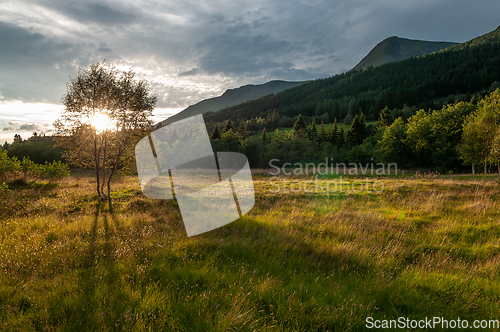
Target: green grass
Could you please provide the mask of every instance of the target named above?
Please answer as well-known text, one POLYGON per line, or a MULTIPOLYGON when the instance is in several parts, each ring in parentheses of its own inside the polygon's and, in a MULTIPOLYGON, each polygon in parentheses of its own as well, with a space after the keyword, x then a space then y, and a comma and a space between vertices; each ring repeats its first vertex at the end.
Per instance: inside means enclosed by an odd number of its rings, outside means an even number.
MULTIPOLYGON (((384 178, 384 191, 377 193, 337 192, 333 193, 275 192, 269 176, 255 175, 256 204, 248 215, 222 228, 187 239, 177 202, 153 200, 143 197, 136 177, 119 177, 115 183, 112 208, 96 205, 92 175, 73 174, 55 185, 19 185, 4 195, 0 223, 0 331, 88 331, 350 331, 365 330, 365 320, 369 315, 378 319, 417 318, 438 316, 450 319, 497 319, 500 306, 500 230, 499 187, 494 177, 440 176, 417 176, 405 179, 384 178)), ((291 181, 307 181, 303 178, 287 178, 291 181)), ((319 182, 323 186, 334 177, 319 182)))

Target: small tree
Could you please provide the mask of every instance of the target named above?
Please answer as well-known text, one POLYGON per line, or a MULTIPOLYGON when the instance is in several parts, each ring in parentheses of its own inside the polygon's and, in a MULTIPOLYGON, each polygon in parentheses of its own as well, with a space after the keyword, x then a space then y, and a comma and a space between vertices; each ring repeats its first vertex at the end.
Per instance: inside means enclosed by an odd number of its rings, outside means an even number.
POLYGON ((261 139, 264 143, 268 143, 267 132, 266 133, 266 128, 263 128, 262 134, 261 135, 261 139))
POLYGON ((246 139, 247 135, 245 125, 243 122, 240 122, 238 129, 238 133, 240 137, 244 139, 245 137, 246 139))
POLYGON ((387 106, 385 108, 381 110, 377 124, 378 129, 379 128, 382 128, 390 126, 393 122, 391 112, 387 106))
POLYGON ((213 140, 220 139, 221 137, 220 131, 219 130, 218 125, 216 125, 211 135, 211 137, 213 140))
POLYGON ((300 114, 297 120, 294 124, 293 129, 294 135, 299 137, 303 137, 305 133, 307 125, 306 124, 301 114, 300 114))
POLYGON ((311 124, 311 126, 308 132, 308 139, 312 141, 316 141, 318 140, 318 136, 315 119, 314 117, 313 120, 311 124))
POLYGON ((232 124, 231 120, 227 120, 227 122, 222 132, 223 134, 229 131, 229 130, 233 130, 234 133, 234 131, 232 125, 232 124))
POLYGON ((114 68, 98 62, 85 68, 80 68, 77 77, 67 82, 67 93, 62 97, 62 102, 65 107, 61 116, 55 123, 58 144, 67 149, 63 156, 72 164, 79 167, 90 167, 95 169, 96 179, 96 188, 99 198, 104 201, 110 198, 110 184, 113 175, 118 168, 123 167, 134 158, 134 145, 151 126, 150 117, 157 101, 157 96, 151 93, 150 85, 146 81, 134 79, 135 73, 131 71, 120 73, 114 68), (107 183, 107 193, 103 189, 107 183))

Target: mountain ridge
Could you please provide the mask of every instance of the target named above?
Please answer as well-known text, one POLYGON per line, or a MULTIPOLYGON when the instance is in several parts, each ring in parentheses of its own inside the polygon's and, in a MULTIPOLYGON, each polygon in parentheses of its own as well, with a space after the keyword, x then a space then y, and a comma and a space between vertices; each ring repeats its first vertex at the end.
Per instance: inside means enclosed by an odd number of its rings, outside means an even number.
POLYGON ((190 117, 208 112, 215 112, 225 108, 260 98, 267 95, 274 94, 289 88, 297 86, 306 82, 307 81, 294 81, 273 80, 262 84, 249 84, 236 88, 226 90, 222 95, 215 97, 203 100, 193 105, 188 106, 187 108, 161 122, 162 125, 164 125, 190 117))
POLYGON ((399 61, 413 57, 427 55, 453 46, 459 44, 454 42, 432 41, 416 40, 398 37, 396 36, 391 36, 378 43, 352 70, 361 70, 370 67, 376 67, 386 63, 399 61))

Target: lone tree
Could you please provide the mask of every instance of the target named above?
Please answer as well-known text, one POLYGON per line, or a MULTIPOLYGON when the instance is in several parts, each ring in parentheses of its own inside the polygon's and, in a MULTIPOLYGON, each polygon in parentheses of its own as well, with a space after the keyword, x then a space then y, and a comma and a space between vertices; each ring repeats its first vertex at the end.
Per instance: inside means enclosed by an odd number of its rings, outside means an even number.
POLYGON ((55 123, 58 144, 66 149, 64 156, 71 164, 80 167, 89 167, 95 169, 97 194, 102 201, 108 200, 110 196, 110 185, 112 177, 116 170, 120 168, 126 168, 134 157, 135 144, 151 126, 150 118, 157 101, 157 96, 151 93, 150 85, 146 81, 134 79, 135 73, 131 71, 120 73, 112 66, 106 66, 104 62, 99 62, 83 68, 79 68, 78 76, 67 83, 67 92, 62 98, 62 102, 65 107, 61 116, 55 123), (105 185, 108 185, 105 193, 105 185))

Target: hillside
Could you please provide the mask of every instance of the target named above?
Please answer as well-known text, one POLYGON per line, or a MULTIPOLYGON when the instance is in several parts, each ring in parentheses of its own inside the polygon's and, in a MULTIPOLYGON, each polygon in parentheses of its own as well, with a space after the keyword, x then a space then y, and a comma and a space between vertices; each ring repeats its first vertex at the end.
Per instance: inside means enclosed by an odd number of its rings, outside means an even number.
POLYGON ((291 88, 304 83, 305 82, 290 82, 277 80, 275 81, 271 81, 264 84, 256 85, 247 85, 233 89, 229 89, 220 96, 203 100, 194 105, 190 106, 184 110, 162 122, 164 124, 173 122, 196 115, 205 113, 206 112, 217 112, 218 110, 260 98, 264 96, 277 93, 283 90, 291 88))
POLYGON ((227 108, 215 113, 205 114, 206 123, 220 123, 229 119, 233 121, 250 119, 254 116, 261 117, 274 109, 280 114, 281 118, 286 117, 291 120, 301 114, 305 116, 319 116, 328 114, 330 123, 335 118, 342 120, 349 114, 353 115, 363 112, 368 120, 376 120, 381 109, 387 106, 391 109, 401 109, 407 106, 414 106, 419 109, 439 108, 443 105, 435 104, 438 98, 454 98, 458 94, 469 95, 479 93, 484 94, 500 80, 500 43, 496 43, 500 30, 496 30, 468 42, 450 47, 442 51, 433 53, 426 56, 409 58, 402 61, 388 63, 361 71, 352 71, 324 79, 318 79, 264 98, 227 108))
POLYGON ((459 50, 464 48, 465 47, 482 45, 487 44, 496 44, 500 43, 500 26, 494 30, 489 33, 486 34, 473 39, 464 43, 459 44, 451 47, 450 50, 459 50))
POLYGON ((371 66, 376 67, 386 63, 398 61, 417 56, 427 55, 441 50, 457 44, 453 42, 435 42, 418 40, 414 40, 393 36, 384 40, 377 45, 352 69, 356 70, 360 70, 371 66))

